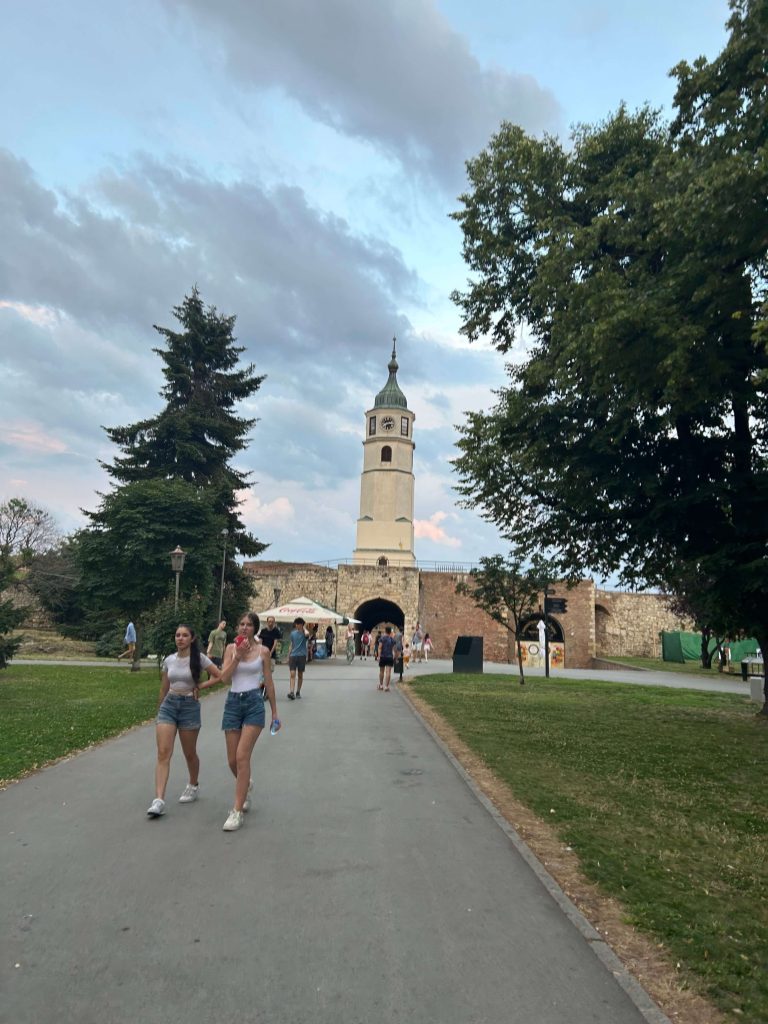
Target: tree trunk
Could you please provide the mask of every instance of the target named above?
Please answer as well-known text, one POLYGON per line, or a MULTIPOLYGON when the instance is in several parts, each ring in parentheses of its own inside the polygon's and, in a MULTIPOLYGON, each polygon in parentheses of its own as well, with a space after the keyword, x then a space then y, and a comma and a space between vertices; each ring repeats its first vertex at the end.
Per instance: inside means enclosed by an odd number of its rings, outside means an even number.
POLYGON ((764 704, 758 714, 768 716, 768 676, 765 669, 766 661, 766 656, 768 653, 768 627, 764 630, 756 631, 756 635, 763 658, 763 676, 764 680, 763 693, 764 704))
POLYGON ((524 672, 523 667, 521 642, 518 638, 516 641, 516 646, 518 663, 520 680, 520 686, 525 685, 524 672))
POLYGON ((141 654, 143 642, 143 626, 139 624, 136 628, 136 642, 133 654, 133 658, 131 666, 131 672, 138 672, 141 668, 141 654))
POLYGON ((709 650, 709 642, 711 638, 711 631, 703 627, 701 637, 701 659, 702 667, 708 670, 711 669, 712 659, 712 655, 709 650))

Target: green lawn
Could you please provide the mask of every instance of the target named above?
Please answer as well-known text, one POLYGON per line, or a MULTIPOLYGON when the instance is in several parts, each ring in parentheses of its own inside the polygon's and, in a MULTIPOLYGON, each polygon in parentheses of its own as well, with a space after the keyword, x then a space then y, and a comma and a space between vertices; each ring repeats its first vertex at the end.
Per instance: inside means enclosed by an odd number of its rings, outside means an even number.
POLYGON ((16 665, 12 664, 0 673, 0 781, 7 781, 57 758, 114 735, 131 726, 152 719, 156 713, 160 682, 157 666, 143 667, 138 674, 114 663, 106 667, 90 668, 16 665))
POLYGON ((768 822, 765 793, 768 770, 768 722, 755 716, 755 707, 743 697, 591 681, 531 680, 523 690, 514 677, 438 675, 414 680, 412 690, 430 704, 511 788, 516 797, 553 825, 562 840, 576 851, 586 875, 622 902, 632 923, 663 942, 677 961, 700 979, 699 990, 723 1009, 753 1024, 768 1021, 768 822))
MULTIPOLYGON (((708 670, 703 667, 700 661, 696 662, 691 661, 682 663, 665 661, 655 658, 624 656, 618 656, 602 659, 610 662, 639 668, 657 671, 676 672, 713 678, 722 677, 726 679, 731 678, 728 674, 719 673, 714 662, 712 668, 708 670)), ((739 673, 735 678, 741 678, 739 673)))

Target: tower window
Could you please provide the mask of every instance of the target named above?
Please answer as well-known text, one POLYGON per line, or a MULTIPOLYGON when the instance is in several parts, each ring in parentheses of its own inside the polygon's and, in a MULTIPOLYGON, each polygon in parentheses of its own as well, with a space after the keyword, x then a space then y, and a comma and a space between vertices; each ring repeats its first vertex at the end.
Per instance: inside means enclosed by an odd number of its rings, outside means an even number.
POLYGON ((390 446, 386 445, 382 447, 381 454, 381 462, 391 463, 392 459, 392 450, 390 446))
POLYGON ((408 417, 402 415, 401 420, 401 436, 407 437, 409 434, 409 422, 408 417))
POLYGON ((372 415, 369 419, 369 436, 375 435, 376 431, 376 417, 372 415))
POLYGON ((381 556, 377 561, 377 565, 381 567, 385 567, 388 565, 388 561, 386 557, 385 556, 381 556))

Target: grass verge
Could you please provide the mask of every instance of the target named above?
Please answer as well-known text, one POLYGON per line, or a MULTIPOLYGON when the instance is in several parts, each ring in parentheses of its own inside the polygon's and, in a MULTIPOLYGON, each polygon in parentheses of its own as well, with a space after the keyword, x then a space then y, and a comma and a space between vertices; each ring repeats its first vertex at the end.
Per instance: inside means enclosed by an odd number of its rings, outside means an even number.
POLYGON ((696 978, 699 991, 726 1012, 752 1024, 768 1020, 768 911, 764 897, 768 875, 768 822, 763 795, 767 768, 768 723, 754 716, 754 707, 743 697, 591 681, 530 680, 524 690, 511 677, 438 675, 412 681, 411 690, 436 710, 514 795, 554 828, 562 841, 575 851, 585 876, 623 904, 629 922, 664 944, 676 964, 696 978))
POLYGON ((626 656, 617 656, 603 659, 610 662, 654 671, 670 672, 702 676, 709 678, 730 678, 729 674, 720 674, 714 662, 712 667, 708 670, 703 667, 700 662, 686 662, 682 663, 668 662, 658 658, 626 656))
POLYGON ((120 733, 127 728, 152 719, 156 713, 160 681, 156 665, 133 674, 125 666, 87 667, 16 665, 12 663, 0 676, 0 783, 15 779, 47 763, 120 733))

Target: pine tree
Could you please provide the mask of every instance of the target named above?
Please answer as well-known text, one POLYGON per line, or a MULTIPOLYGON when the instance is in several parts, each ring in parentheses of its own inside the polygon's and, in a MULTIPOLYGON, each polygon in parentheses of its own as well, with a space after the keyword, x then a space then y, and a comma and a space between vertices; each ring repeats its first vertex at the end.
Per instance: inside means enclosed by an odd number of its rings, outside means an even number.
POLYGON ((172 312, 181 327, 179 331, 155 325, 155 330, 165 339, 165 347, 152 349, 163 359, 165 384, 160 393, 166 404, 158 415, 124 427, 105 428, 107 435, 122 450, 112 464, 102 464, 113 479, 123 486, 150 480, 180 480, 205 490, 210 509, 228 532, 226 582, 227 604, 242 606, 250 593, 250 582, 234 560, 235 551, 254 557, 267 547, 246 530, 239 516, 237 492, 248 487, 251 474, 239 472, 231 466, 231 459, 247 447, 249 433, 256 420, 235 415, 235 406, 257 392, 264 378, 255 374, 253 365, 238 366, 244 347, 237 345, 233 333, 236 317, 221 314, 212 306, 205 307, 196 286, 172 312))

